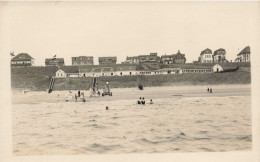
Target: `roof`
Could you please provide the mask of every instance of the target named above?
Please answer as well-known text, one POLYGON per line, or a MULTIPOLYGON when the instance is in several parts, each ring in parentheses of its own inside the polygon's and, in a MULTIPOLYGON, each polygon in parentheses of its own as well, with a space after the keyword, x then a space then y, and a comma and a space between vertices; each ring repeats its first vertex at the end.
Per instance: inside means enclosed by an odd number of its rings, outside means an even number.
POLYGON ((212 50, 208 48, 204 50, 203 50, 200 55, 207 54, 212 54, 212 50))
POLYGON ((19 60, 26 60, 31 59, 29 60, 33 59, 35 58, 33 58, 27 53, 20 53, 11 59, 12 61, 19 60))
POLYGON ((118 66, 116 70, 119 71, 129 71, 134 70, 135 71, 136 70, 136 66, 119 66, 119 68, 118 66))
POLYGON ((102 68, 104 72, 107 72, 112 70, 113 71, 123 71, 136 70, 136 65, 122 64, 115 64, 113 65, 85 65, 79 66, 79 71, 82 72, 93 72, 91 71, 97 72, 101 72, 101 70, 102 68))
POLYGON ((221 48, 220 48, 216 50, 215 49, 213 56, 218 55, 216 54, 226 54, 226 53, 225 49, 221 48), (220 52, 221 53, 219 53, 219 52, 220 52))
POLYGON ((77 66, 61 66, 60 69, 64 71, 66 73, 79 73, 79 67, 77 66))
POLYGON ((174 57, 176 55, 173 54, 171 55, 162 55, 161 58, 174 57))
POLYGON ((78 56, 74 57, 71 58, 80 58, 84 57, 85 58, 93 58, 93 56, 78 56))
POLYGON ((99 61, 104 60, 110 59, 115 60, 117 60, 117 57, 116 56, 113 56, 109 57, 99 57, 98 59, 99 61))
POLYGON ((219 63, 212 66, 213 67, 217 65, 223 68, 223 70, 237 69, 236 68, 238 67, 233 65, 229 66, 228 66, 222 63, 223 64, 219 63))
POLYGON ((138 59, 138 56, 131 56, 129 57, 127 56, 126 60, 133 59, 138 59))
POLYGON ((166 55, 162 55, 161 58, 166 58, 170 57, 175 60, 176 59, 185 59, 186 61, 185 54, 181 54, 179 50, 177 53, 178 54, 166 55))
POLYGON ((249 53, 250 55, 250 46, 248 46, 244 48, 238 55, 244 54, 248 54, 249 53))
POLYGON ((178 53, 175 55, 175 59, 186 59, 185 56, 185 54, 178 53))

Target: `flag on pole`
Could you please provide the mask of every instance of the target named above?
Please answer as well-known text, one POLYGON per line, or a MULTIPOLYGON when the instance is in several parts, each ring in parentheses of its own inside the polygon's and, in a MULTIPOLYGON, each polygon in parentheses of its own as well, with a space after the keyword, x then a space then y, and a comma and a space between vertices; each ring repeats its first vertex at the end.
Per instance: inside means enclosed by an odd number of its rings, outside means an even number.
POLYGON ((14 55, 15 57, 14 52, 11 52, 10 54, 13 58, 14 55))

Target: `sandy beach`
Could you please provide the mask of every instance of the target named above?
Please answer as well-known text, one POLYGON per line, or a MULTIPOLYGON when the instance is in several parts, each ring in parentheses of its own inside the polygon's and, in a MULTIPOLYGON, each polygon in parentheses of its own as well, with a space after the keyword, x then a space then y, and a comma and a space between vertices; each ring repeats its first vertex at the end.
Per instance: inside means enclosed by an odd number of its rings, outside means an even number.
MULTIPOLYGON (((140 90, 137 88, 112 88, 111 90, 113 94, 112 96, 96 97, 90 97, 90 90, 79 90, 84 93, 87 101, 108 101, 121 100, 138 99, 139 97, 143 97, 147 99, 170 98, 174 98, 197 97, 214 97, 237 96, 251 96, 251 85, 212 85, 210 86, 187 86, 155 87, 145 87, 144 90, 140 90), (213 93, 208 93, 206 88, 212 88, 213 93)), ((12 104, 30 104, 44 102, 53 103, 57 102, 57 96, 60 95, 60 102, 65 102, 65 97, 69 91, 54 91, 49 94, 44 91, 31 91, 26 94, 22 94, 22 91, 13 90, 12 97, 12 104)), ((78 91, 71 91, 73 94, 77 94, 78 91)), ((102 92, 102 89, 99 90, 102 92)))

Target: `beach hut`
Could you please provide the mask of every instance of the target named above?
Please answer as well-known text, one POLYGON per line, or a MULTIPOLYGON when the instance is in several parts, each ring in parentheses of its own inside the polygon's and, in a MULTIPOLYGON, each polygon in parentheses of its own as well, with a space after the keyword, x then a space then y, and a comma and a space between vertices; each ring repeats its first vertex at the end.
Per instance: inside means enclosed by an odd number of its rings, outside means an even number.
POLYGON ((219 72, 223 72, 223 67, 218 64, 215 64, 212 68, 212 70, 214 73, 219 72))
POLYGON ((65 78, 67 75, 65 71, 61 69, 59 69, 56 73, 56 78, 65 78))

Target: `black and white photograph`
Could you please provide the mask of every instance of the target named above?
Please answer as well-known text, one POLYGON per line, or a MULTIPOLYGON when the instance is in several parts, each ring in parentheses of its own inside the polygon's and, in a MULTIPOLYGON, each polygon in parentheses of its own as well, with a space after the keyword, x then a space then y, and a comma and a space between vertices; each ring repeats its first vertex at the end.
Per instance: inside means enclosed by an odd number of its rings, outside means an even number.
MULTIPOLYGON (((1 87, 8 90, 1 90, 2 106, 6 111, 1 110, 1 127, 6 128, 5 118, 10 118, 10 136, 10 151, 13 158, 55 156, 90 156, 144 155, 140 161, 145 161, 145 156, 167 154, 171 155, 209 153, 221 155, 231 152, 250 154, 249 160, 245 160, 245 155, 240 161, 259 161, 260 155, 255 153, 259 146, 254 143, 259 141, 253 133, 259 134, 259 122, 254 126, 254 119, 259 120, 259 112, 257 102, 259 86, 253 79, 257 78, 259 69, 258 48, 260 29, 260 1, 250 2, 170 1, 159 2, 155 1, 140 2, 134 1, 101 1, 97 2, 85 1, 72 2, 68 1, 51 1, 47 2, 0 2, 0 39, 1 57, 6 57, 1 69, 2 79, 8 77, 8 81, 1 83, 1 87)), ((235 155, 231 161, 237 161, 235 155)))

